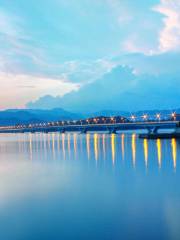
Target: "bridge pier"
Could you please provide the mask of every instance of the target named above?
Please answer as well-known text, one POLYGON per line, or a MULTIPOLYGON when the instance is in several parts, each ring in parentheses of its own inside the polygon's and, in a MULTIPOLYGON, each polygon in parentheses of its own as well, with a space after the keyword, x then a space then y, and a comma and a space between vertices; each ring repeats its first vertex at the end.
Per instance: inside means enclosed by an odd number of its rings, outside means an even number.
POLYGON ((174 131, 174 133, 176 133, 180 134, 180 124, 178 127, 177 125, 174 131))
POLYGON ((117 131, 114 127, 113 129, 109 129, 109 134, 117 134, 117 131))
POLYGON ((42 132, 47 133, 50 131, 44 129, 42 132))
POLYGON ((149 134, 157 134, 160 127, 158 126, 156 126, 152 128, 151 127, 147 127, 148 133, 149 134))
POLYGON ((84 129, 81 129, 81 134, 86 134, 87 133, 87 129, 86 128, 82 128, 84 129))
POLYGON ((60 132, 61 133, 65 133, 65 129, 61 129, 60 132))

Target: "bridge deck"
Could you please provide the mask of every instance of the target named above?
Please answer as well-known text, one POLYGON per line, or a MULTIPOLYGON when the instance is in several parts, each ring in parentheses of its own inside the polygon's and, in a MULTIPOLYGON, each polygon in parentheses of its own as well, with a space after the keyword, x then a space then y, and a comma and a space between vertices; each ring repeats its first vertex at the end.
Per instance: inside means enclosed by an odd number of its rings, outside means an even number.
POLYGON ((125 130, 123 131, 130 130, 138 130, 145 129, 148 131, 152 131, 154 128, 157 132, 157 129, 175 129, 178 125, 179 127, 179 122, 177 121, 164 121, 162 122, 144 122, 124 123, 104 124, 92 124, 74 125, 70 125, 52 126, 48 126, 28 127, 23 127, 19 128, 11 127, 1 127, 0 129, 0 133, 11 133, 32 132, 65 132, 67 131, 72 132, 76 131, 84 133, 92 131, 107 131, 111 133, 116 133, 116 131, 125 130))

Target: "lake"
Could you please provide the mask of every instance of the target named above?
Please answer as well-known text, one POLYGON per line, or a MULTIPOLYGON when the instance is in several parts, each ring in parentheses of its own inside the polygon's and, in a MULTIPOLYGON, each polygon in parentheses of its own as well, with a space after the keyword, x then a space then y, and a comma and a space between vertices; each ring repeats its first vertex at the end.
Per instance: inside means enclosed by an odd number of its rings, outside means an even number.
POLYGON ((0 134, 0 239, 4 240, 57 239, 124 239, 180 239, 180 149, 180 143, 177 139, 161 140, 147 140, 139 139, 135 133, 106 134, 100 133, 83 134, 73 133, 62 134, 58 133, 28 133, 24 134, 0 134))

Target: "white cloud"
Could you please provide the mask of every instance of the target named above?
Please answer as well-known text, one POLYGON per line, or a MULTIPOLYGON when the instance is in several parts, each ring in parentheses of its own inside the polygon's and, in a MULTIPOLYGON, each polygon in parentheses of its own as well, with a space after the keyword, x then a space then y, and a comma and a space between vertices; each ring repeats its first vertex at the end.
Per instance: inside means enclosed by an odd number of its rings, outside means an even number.
POLYGON ((16 108, 25 107, 26 103, 37 99, 45 95, 61 96, 69 92, 78 88, 78 84, 72 83, 69 82, 66 76, 61 75, 60 77, 48 77, 40 73, 44 72, 39 69, 46 69, 47 65, 46 60, 44 56, 43 49, 39 48, 33 46, 33 42, 30 36, 25 29, 23 25, 23 19, 17 17, 1 8, 0 9, 0 76, 0 82, 1 86, 0 93, 0 109, 11 108, 16 108), (25 56, 29 60, 37 67, 38 71, 36 72, 28 73, 23 70, 23 60, 25 56))
MULTIPOLYGON (((160 54, 164 52, 173 51, 180 51, 180 0, 160 0, 160 4, 150 9, 161 14, 163 22, 162 28, 159 21, 156 25, 160 27, 159 28, 154 25, 152 17, 148 20, 144 19, 142 23, 138 23, 139 29, 141 29, 142 34, 139 34, 139 30, 137 33, 132 30, 130 35, 126 38, 122 45, 122 47, 125 51, 133 53, 142 53, 146 55, 151 55, 160 54), (148 28, 149 34, 147 31, 148 28), (144 34, 144 37, 141 35, 144 34)), ((117 6, 118 1, 114 0, 112 2, 117 9, 117 6)), ((128 20, 128 14, 127 17, 128 20)))
POLYGON ((34 64, 39 66, 41 65, 45 65, 45 60, 44 62, 45 56, 44 51, 43 49, 36 46, 34 41, 31 37, 31 35, 27 30, 24 24, 25 24, 25 20, 9 12, 1 8, 0 9, 0 53, 1 57, 0 62, 0 68, 3 72, 5 67, 10 73, 11 67, 14 68, 13 64, 16 59, 19 59, 20 63, 22 61, 23 57, 26 57, 31 60, 34 64), (10 68, 8 69, 6 68, 6 64, 10 68))
POLYGON ((73 82, 84 82, 86 83, 91 82, 99 78, 103 75, 108 72, 115 66, 116 66, 116 63, 115 63, 109 59, 103 58, 99 58, 101 59, 91 60, 82 61, 76 60, 68 61, 63 63, 59 65, 54 65, 50 66, 55 70, 53 71, 58 72, 63 76, 67 76, 68 79, 73 82))
POLYGON ((159 50, 160 52, 164 52, 174 50, 180 50, 180 0, 161 0, 161 3, 153 9, 158 12, 164 15, 164 20, 163 18, 164 26, 160 33, 159 40, 159 50))
POLYGON ((36 76, 32 76, 20 74, 17 74, 19 75, 3 73, 1 71, 0 76, 1 89, 0 100, 0 109, 9 108, 14 108, 25 107, 26 103, 30 101, 35 100, 40 97, 51 94, 53 96, 62 96, 67 93, 73 90, 78 89, 78 85, 69 82, 64 79, 54 79, 36 76))
POLYGON ((149 56, 154 54, 154 50, 152 46, 151 48, 147 43, 146 45, 146 41, 144 42, 142 38, 139 38, 139 34, 133 34, 131 35, 124 41, 122 45, 123 49, 129 53, 144 53, 142 54, 147 55, 149 56))

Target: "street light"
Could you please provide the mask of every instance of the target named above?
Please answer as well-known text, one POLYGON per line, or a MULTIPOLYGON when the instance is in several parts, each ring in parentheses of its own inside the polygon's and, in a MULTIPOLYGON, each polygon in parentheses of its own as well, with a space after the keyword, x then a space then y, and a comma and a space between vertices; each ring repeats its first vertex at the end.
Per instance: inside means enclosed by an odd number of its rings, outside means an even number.
POLYGON ((137 116, 132 115, 131 118, 132 121, 135 121, 136 117, 137 116))
POLYGON ((144 121, 147 120, 148 117, 147 114, 145 114, 141 117, 143 117, 144 121))
POLYGON ((157 113, 156 116, 156 118, 160 121, 161 116, 160 113, 157 113))
POLYGON ((171 115, 171 116, 173 119, 174 121, 176 118, 176 113, 174 111, 171 115))
POLYGON ((111 119, 111 122, 114 122, 114 117, 109 118, 111 119))

